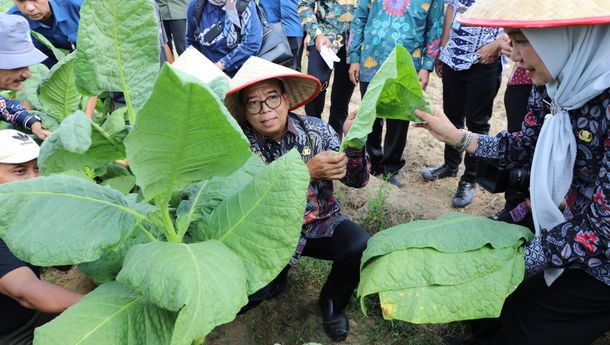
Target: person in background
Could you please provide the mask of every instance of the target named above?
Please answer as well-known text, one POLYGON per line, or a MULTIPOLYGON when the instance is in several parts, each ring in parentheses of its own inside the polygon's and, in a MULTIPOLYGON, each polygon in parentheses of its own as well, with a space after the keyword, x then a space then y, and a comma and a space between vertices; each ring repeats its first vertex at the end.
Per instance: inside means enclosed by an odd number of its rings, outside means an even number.
MULTIPOLYGON (((22 89, 23 80, 24 81, 32 76, 28 66, 39 63, 48 58, 43 53, 36 49, 32 42, 27 21, 19 16, 0 13, 0 36, 2 39, 2 44, 0 48, 0 90, 6 90, 17 91, 22 89)), ((40 118, 28 112, 17 100, 13 100, 0 96, 0 120, 5 121, 18 126, 24 129, 30 130, 42 140, 43 140, 52 133, 43 128, 40 118)))
MULTIPOLYGON (((80 9, 84 0, 13 0, 15 5, 6 13, 20 15, 27 19, 30 29, 40 34, 49 40, 54 47, 72 51, 76 49, 76 45, 80 18, 80 9)), ((56 59, 49 48, 48 48, 38 41, 34 39, 34 45, 48 57, 43 63, 50 68, 57 63, 56 59)))
POLYGON ((298 0, 261 0, 260 4, 264 11, 267 19, 270 23, 281 22, 284 32, 288 39, 291 49, 293 57, 292 64, 287 66, 297 71, 301 71, 301 63, 303 52, 304 31, 300 23, 299 16, 297 12, 298 0))
MULTIPOLYGON (((485 134, 489 131, 494 99, 500 87, 502 67, 500 57, 502 29, 496 28, 482 28, 463 25, 455 20, 465 11, 474 4, 476 0, 444 0, 448 5, 445 14, 439 62, 442 70, 444 112, 458 128, 463 128, 465 121, 468 129, 477 133, 485 134)), ((461 177, 451 203, 453 208, 462 208, 472 203, 476 190, 476 176, 478 168, 478 159, 468 154, 465 158, 465 171, 461 177)), ((445 144, 444 157, 444 164, 438 167, 429 167, 422 169, 421 174, 425 181, 431 181, 456 175, 463 155, 450 146, 445 144)))
POLYGON ((187 44, 193 46, 209 59, 215 63, 217 67, 232 77, 249 57, 255 55, 259 51, 262 41, 262 24, 258 16, 255 2, 246 0, 204 0, 202 9, 196 9, 198 0, 191 0, 187 10, 187 44), (199 11, 200 19, 197 23, 196 11, 199 11), (241 7, 245 2, 246 6, 241 7))
MULTIPOLYGON (((444 7, 442 0, 382 1, 360 0, 356 13, 351 25, 351 41, 348 54, 348 59, 350 63, 349 76, 354 85, 359 84, 362 97, 366 92, 369 83, 397 44, 403 45, 409 51, 418 74, 421 86, 425 90, 429 81, 429 74, 433 70, 438 53, 444 7)), ((386 127, 385 138, 382 145, 384 119, 376 119, 372 131, 367 140, 366 148, 371 160, 371 170, 373 174, 385 176, 391 184, 400 186, 398 172, 405 164, 403 153, 406 144, 409 121, 385 119, 386 127)))
MULTIPOLYGON (((301 255, 333 261, 332 269, 320 293, 318 303, 322 311, 323 327, 327 335, 334 341, 344 341, 348 335, 349 324, 345 310, 358 283, 360 259, 370 236, 343 212, 334 194, 333 181, 340 181, 348 186, 358 188, 366 185, 369 177, 368 159, 364 148, 348 148, 342 153, 337 152, 340 145, 339 138, 332 128, 320 119, 313 117, 296 115, 290 111, 299 107, 313 99, 321 89, 318 79, 252 56, 231 81, 231 89, 227 94, 224 102, 243 130, 251 145, 251 150, 266 163, 271 163, 294 148, 298 150, 310 173, 310 183, 301 235, 293 258, 289 266, 295 266, 301 255)), ((288 267, 271 283, 285 286, 288 267)), ((347 132, 351 123, 346 121, 343 131, 347 132)))
POLYGON ((307 73, 319 79, 322 84, 322 90, 316 98, 305 106, 305 111, 308 116, 321 118, 324 108, 326 93, 333 70, 329 67, 320 54, 323 46, 330 48, 338 57, 340 61, 334 63, 334 72, 333 83, 330 100, 331 101, 329 119, 329 123, 334 130, 341 135, 343 126, 348 114, 350 100, 354 90, 354 84, 350 82, 348 73, 349 67, 347 60, 347 43, 351 23, 358 1, 354 0, 300 0, 298 11, 302 25, 311 39, 308 48, 309 53, 308 58, 307 73))
POLYGON ((163 23, 163 26, 168 39, 168 43, 171 49, 172 43, 178 55, 182 54, 186 48, 186 27, 187 23, 186 19, 187 7, 189 3, 189 0, 156 0, 159 7, 163 23))
MULTIPOLYGON (((79 301, 82 295, 53 284, 40 280, 40 269, 15 257, 4 241, 0 240, 0 345, 31 345, 35 328, 40 326, 50 321, 58 314, 79 301)), ((37 161, 39 146, 33 140, 23 133, 10 129, 0 130, 0 184, 30 179, 39 176, 37 161)))
MULTIPOLYGON (((508 80, 504 98, 505 107, 507 119, 507 131, 511 133, 519 131, 525 115, 527 114, 527 106, 532 87, 532 82, 525 69, 515 64, 508 80)), ((502 210, 490 217, 492 219, 517 224, 523 225, 533 230, 533 221, 531 215, 530 209, 526 200, 530 196, 519 189, 509 187, 505 192, 505 204, 502 210)), ((502 53, 509 57, 511 53, 510 40, 504 33, 502 45, 502 53)), ((529 167, 525 167, 526 170, 529 171, 529 167)))
POLYGON ((495 159, 504 166, 520 166, 531 163, 530 194, 536 237, 525 245, 525 278, 504 303, 500 317, 473 328, 474 340, 468 344, 532 345, 537 344, 578 345, 590 344, 610 330, 610 176, 610 49, 610 1, 606 0, 587 6, 576 0, 541 1, 537 0, 478 0, 460 19, 469 25, 503 26, 512 43, 511 58, 522 67, 535 85, 529 98, 528 110, 519 132, 511 133, 505 131, 493 136, 460 130, 438 109, 433 116, 421 111, 415 112, 426 122, 416 125, 428 129, 435 138, 476 156, 495 159), (545 106, 546 96, 552 101, 549 113, 545 106))

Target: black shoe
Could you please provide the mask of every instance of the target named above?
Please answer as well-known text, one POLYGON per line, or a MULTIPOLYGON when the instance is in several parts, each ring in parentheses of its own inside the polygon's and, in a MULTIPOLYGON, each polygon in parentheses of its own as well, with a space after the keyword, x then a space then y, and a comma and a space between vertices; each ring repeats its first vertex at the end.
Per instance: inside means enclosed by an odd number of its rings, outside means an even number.
POLYGON ((460 181, 457 188, 452 201, 452 207, 457 208, 463 208, 471 203, 476 191, 476 183, 464 181, 460 181))
POLYGON ((397 187, 400 187, 400 179, 398 175, 399 174, 394 174, 387 178, 387 182, 397 187))
POLYGON ((322 311, 323 327, 327 335, 334 341, 340 342, 346 340, 349 330, 349 322, 345 310, 335 311, 334 308, 333 301, 329 299, 320 299, 318 303, 322 311))
POLYGON ((419 172, 425 181, 432 181, 448 177, 453 177, 457 176, 458 169, 454 169, 450 168, 447 164, 444 164, 439 167, 426 167, 419 172))
POLYGON ((502 221, 504 222, 513 224, 514 222, 510 213, 510 210, 509 210, 505 208, 495 214, 488 217, 490 219, 496 221, 502 221))

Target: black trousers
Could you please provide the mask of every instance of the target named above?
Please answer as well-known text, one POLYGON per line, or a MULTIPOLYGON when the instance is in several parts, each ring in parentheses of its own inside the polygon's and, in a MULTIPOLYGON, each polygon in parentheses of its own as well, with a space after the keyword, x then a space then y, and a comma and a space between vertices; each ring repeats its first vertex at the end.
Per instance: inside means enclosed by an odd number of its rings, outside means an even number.
POLYGON ((350 220, 345 220, 336 227, 332 237, 328 237, 313 239, 308 239, 302 255, 314 258, 333 261, 332 268, 320 293, 320 299, 331 299, 335 307, 340 310, 346 307, 353 292, 359 283, 360 275, 360 261, 362 254, 366 247, 369 237, 368 233, 357 224, 350 220))
MULTIPOLYGON (((532 85, 513 85, 511 86, 507 86, 505 93, 504 100, 507 117, 507 131, 512 133, 520 131, 522 127, 522 123, 524 118, 527 113, 527 105, 530 93, 531 93, 532 85)), ((527 194, 513 189, 507 189, 505 193, 505 209, 512 209, 524 200, 527 194)), ((531 215, 527 216, 531 218, 531 215)))
POLYGON ((297 71, 301 72, 301 64, 303 52, 304 44, 304 37, 287 37, 291 50, 293 57, 292 63, 289 67, 297 71))
POLYGON ((172 41, 178 55, 182 54, 186 48, 186 25, 187 27, 186 19, 179 19, 177 20, 163 20, 163 24, 165 29, 168 40, 168 43, 171 49, 172 41))
POLYGON ((501 315, 499 319, 488 319, 473 321, 472 328, 475 344, 516 345, 538 345, 542 344, 565 345, 586 345, 590 344, 610 329, 610 286, 606 285, 583 271, 578 269, 567 269, 549 288, 545 283, 542 272, 526 279, 506 300, 501 315))
MULTIPOLYGON (((450 121, 458 128, 464 128, 465 123, 469 131, 476 133, 487 134, 490 127, 489 121, 493 110, 493 101, 500 87, 502 66, 499 60, 489 64, 474 64, 470 69, 463 71, 456 71, 443 63, 443 109, 450 121)), ((465 159, 465 171, 461 179, 462 181, 475 182, 478 163, 478 158, 468 155, 465 159)), ((454 169, 458 168, 462 160, 462 154, 455 150, 450 145, 445 145, 444 156, 445 164, 454 169)))
MULTIPOLYGON (((342 60, 334 63, 334 73, 333 84, 331 92, 331 102, 329 120, 329 124, 337 133, 341 138, 343 124, 348 114, 348 108, 355 86, 349 79, 348 71, 349 67, 346 58, 346 49, 344 45, 338 52, 337 56, 342 60)), ((319 95, 305 106, 306 115, 321 118, 324 107, 326 92, 332 71, 324 61, 314 45, 309 46, 308 70, 308 74, 318 78, 322 84, 322 90, 319 95)))
MULTIPOLYGON (((366 149, 371 161, 371 174, 395 175, 406 163, 403 157, 403 153, 406 145, 409 126, 409 122, 400 120, 388 119, 381 119, 377 118, 374 123, 372 131, 367 138, 366 149), (386 125, 386 133, 383 139, 383 148, 382 145, 382 134, 384 122, 386 125)), ((368 82, 360 82, 360 90, 363 98, 369 84, 368 82)))

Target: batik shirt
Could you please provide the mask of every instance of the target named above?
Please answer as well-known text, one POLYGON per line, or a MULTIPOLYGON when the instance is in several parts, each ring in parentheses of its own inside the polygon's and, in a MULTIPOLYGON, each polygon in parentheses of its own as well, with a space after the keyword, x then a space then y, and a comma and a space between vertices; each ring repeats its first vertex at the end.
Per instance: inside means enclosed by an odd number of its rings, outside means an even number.
POLYGON ((441 49, 440 60, 456 71, 468 70, 474 64, 479 62, 480 56, 474 53, 482 47, 498 38, 503 31, 498 28, 487 28, 463 25, 460 24, 455 20, 473 4, 476 0, 445 0, 446 3, 454 8, 455 12, 450 31, 450 37, 445 47, 441 49))
MULTIPOLYGON (((577 154, 573 172, 573 180, 567 196, 564 214, 567 220, 551 229, 542 229, 541 235, 526 246, 526 267, 530 272, 548 268, 580 268, 610 286, 610 173, 610 93, 610 88, 588 102, 579 109, 569 111, 577 146, 577 154)), ((546 95, 545 88, 534 87, 529 100, 529 113, 525 116, 521 132, 512 133, 503 132, 494 137, 479 135, 476 157, 499 158, 501 163, 508 166, 531 162, 534 150, 546 113, 543 106, 543 100, 546 95)))
MULTIPOLYGON (((285 154, 292 149, 296 148, 305 162, 324 151, 338 151, 340 146, 338 136, 328 124, 317 118, 289 113, 287 120, 287 130, 280 142, 264 136, 253 130, 249 125, 243 130, 251 145, 251 150, 259 156, 267 165, 285 154)), ((332 236, 337 225, 349 218, 343 213, 338 202, 334 197, 333 180, 312 180, 309 186, 301 236, 293 263, 298 259, 304 247, 307 238, 319 238, 332 236)), ((346 176, 341 180, 345 185, 358 188, 366 185, 369 177, 369 170, 368 157, 363 149, 356 149, 346 148, 345 153, 348 159, 346 176)))
POLYGON ((349 63, 360 63, 360 81, 369 82, 397 44, 404 46, 411 54, 417 72, 422 68, 430 71, 434 69, 435 59, 437 57, 442 26, 443 10, 443 0, 361 0, 357 9, 351 28, 351 41, 349 45, 349 63))
POLYGON ((301 23, 311 38, 310 45, 314 45, 316 36, 324 35, 329 39, 334 50, 339 50, 342 46, 346 44, 347 37, 344 37, 349 31, 358 0, 323 0, 319 1, 311 0, 300 0, 298 12, 301 19, 301 23))
POLYGON ((32 115, 23 107, 19 101, 15 100, 10 100, 0 96, 0 120, 16 125, 24 129, 31 130, 31 125, 40 120, 36 116, 32 115))

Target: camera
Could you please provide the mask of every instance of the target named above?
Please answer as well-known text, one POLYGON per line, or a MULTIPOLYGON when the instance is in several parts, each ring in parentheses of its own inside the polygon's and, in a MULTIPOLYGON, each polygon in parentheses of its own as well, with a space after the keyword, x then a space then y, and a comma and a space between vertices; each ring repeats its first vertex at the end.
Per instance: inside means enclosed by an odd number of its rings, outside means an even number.
POLYGON ((498 166, 496 162, 492 160, 481 158, 479 162, 477 174, 477 183, 486 190, 491 193, 501 193, 509 189, 525 194, 529 194, 530 172, 530 166, 525 166, 510 168, 505 168, 498 166))

